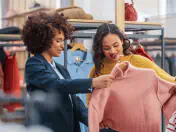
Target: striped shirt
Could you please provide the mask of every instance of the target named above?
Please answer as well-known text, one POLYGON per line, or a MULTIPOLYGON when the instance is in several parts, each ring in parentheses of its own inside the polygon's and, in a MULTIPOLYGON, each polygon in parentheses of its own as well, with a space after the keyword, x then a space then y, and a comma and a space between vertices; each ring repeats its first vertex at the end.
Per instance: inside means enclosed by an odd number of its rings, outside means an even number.
POLYGON ((176 132, 176 111, 175 111, 169 121, 169 124, 167 126, 166 132, 176 132))

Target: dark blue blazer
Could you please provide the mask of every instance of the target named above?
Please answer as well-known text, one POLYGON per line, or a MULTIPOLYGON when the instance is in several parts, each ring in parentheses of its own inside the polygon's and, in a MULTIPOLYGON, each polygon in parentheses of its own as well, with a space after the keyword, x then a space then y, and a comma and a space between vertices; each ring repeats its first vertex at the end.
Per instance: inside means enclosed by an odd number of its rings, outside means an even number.
POLYGON ((88 125, 88 111, 79 97, 77 97, 73 94, 80 93, 90 93, 91 83, 92 85, 92 79, 76 79, 72 80, 67 70, 61 65, 56 63, 56 66, 58 70, 63 76, 66 79, 60 79, 54 70, 51 66, 41 54, 36 54, 36 55, 28 59, 25 66, 25 77, 27 86, 27 90, 29 94, 29 95, 36 91, 42 91, 48 94, 49 93, 56 93, 57 97, 54 101, 55 101, 57 106, 52 112, 46 110, 42 108, 40 109, 39 107, 38 111, 40 114, 40 124, 44 125, 54 130, 54 132, 80 132, 80 130, 79 121, 85 124, 86 125, 88 125), (69 95, 70 94, 71 94, 72 102, 71 101, 69 95))

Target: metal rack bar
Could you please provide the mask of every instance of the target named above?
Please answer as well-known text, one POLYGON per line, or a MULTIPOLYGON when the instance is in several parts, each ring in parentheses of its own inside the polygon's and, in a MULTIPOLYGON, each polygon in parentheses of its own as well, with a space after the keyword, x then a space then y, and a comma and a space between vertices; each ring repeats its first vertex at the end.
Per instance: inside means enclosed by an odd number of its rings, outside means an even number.
POLYGON ((126 36, 130 39, 135 39, 148 38, 159 38, 157 39, 161 38, 161 35, 155 35, 141 34, 126 34, 126 36))
POLYGON ((8 44, 0 44, 0 47, 8 47, 21 46, 26 46, 23 44, 10 44, 6 43, 8 44))
POLYGON ((140 24, 131 24, 127 23, 129 24, 125 24, 125 30, 126 32, 137 31, 143 31, 156 30, 161 30, 164 28, 162 26, 158 25, 146 25, 142 24, 144 25, 140 24))
MULTIPOLYGON (((145 51, 162 51, 162 49, 160 48, 154 48, 150 49, 145 49, 145 51)), ((165 51, 176 51, 176 48, 165 48, 165 51)))
POLYGON ((21 40, 21 35, 5 34, 0 34, 0 41, 17 41, 21 40))
POLYGON ((161 32, 162 36, 161 34, 161 45, 162 53, 161 51, 162 55, 160 56, 162 56, 161 65, 162 69, 164 69, 164 60, 165 56, 164 58, 165 49, 164 36, 164 29, 162 29, 161 32))
POLYGON ((83 33, 77 32, 75 32, 72 36, 72 38, 83 38, 88 39, 88 38, 92 39, 94 37, 95 33, 87 33, 81 32, 83 33))
MULTIPOLYGON (((160 39, 161 37, 161 35, 155 35, 141 34, 126 34, 126 35, 129 39, 133 39, 146 38, 155 38, 160 39)), ((92 39, 94 37, 95 33, 74 33, 72 37, 73 38, 83 38, 88 39, 88 38, 92 39)))
MULTIPOLYGON (((161 43, 163 42, 158 43, 152 43, 154 44, 150 43, 141 43, 143 42, 139 43, 143 45, 141 46, 161 46, 161 43)), ((165 43, 165 47, 174 46, 176 46, 176 43, 168 43, 164 42, 165 43)), ((137 44, 132 44, 135 45, 137 44)))
POLYGON ((76 22, 69 22, 75 29, 76 30, 85 30, 96 29, 102 24, 104 23, 88 23, 84 22, 86 23, 76 22))
MULTIPOLYGON (((165 49, 164 36, 164 29, 162 29, 161 32, 161 46, 162 50, 161 55, 162 53, 161 57, 162 55, 161 64, 162 69, 164 69, 164 62, 165 58, 164 60, 165 56, 165 49)), ((162 132, 166 131, 164 130, 165 128, 165 121, 163 107, 161 110, 161 115, 162 113, 161 117, 162 118, 161 121, 162 119, 161 124, 162 128, 161 126, 162 132)))

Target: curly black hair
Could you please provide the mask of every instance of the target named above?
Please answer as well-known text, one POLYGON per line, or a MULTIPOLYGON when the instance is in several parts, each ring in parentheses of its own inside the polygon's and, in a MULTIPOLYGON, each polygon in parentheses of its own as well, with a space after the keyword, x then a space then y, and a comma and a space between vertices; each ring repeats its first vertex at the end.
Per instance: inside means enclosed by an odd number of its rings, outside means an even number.
POLYGON ((106 36, 110 33, 118 35, 121 41, 123 41, 123 53, 124 55, 128 55, 131 54, 130 49, 129 51, 130 47, 132 52, 132 47, 129 40, 121 30, 114 24, 111 24, 105 23, 103 24, 98 28, 93 41, 93 53, 94 51, 93 59, 95 66, 95 74, 98 75, 100 74, 100 69, 104 66, 102 62, 105 56, 104 55, 102 47, 102 42, 105 36, 106 36))
POLYGON ((47 50, 50 48, 51 48, 52 43, 52 39, 55 37, 56 33, 56 31, 63 31, 65 38, 65 40, 70 39, 73 33, 74 29, 67 21, 67 18, 62 14, 55 13, 52 15, 42 12, 39 13, 28 17, 28 18, 23 27, 22 32, 22 39, 24 43, 27 47, 27 49, 30 53, 34 54, 38 53, 42 53, 42 52, 47 50))

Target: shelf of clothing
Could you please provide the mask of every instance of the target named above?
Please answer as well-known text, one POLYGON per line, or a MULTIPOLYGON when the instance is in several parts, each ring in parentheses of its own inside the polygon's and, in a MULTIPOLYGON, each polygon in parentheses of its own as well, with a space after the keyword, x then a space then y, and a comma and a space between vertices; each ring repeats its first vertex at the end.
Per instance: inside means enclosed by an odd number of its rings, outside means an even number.
MULTIPOLYGON (((155 40, 151 41, 141 41, 140 44, 142 44, 144 46, 160 46, 161 44, 161 40, 155 40)), ((176 46, 176 38, 170 38, 172 39, 168 38, 164 38, 165 47, 166 46, 176 46)), ((134 42, 133 45, 137 45, 139 43, 134 42)))

